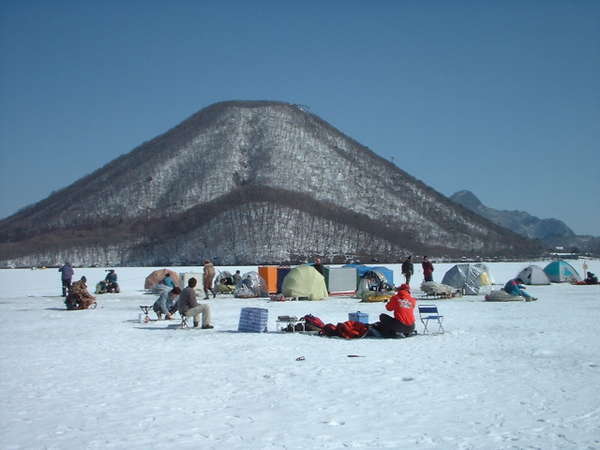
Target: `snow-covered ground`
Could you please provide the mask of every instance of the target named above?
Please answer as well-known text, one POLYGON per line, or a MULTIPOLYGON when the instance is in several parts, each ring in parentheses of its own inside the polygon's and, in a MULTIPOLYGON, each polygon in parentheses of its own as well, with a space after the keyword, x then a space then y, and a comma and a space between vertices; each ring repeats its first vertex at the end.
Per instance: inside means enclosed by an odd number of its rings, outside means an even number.
MULTIPOLYGON (((139 305, 152 304, 156 296, 143 294, 143 280, 152 268, 117 268, 122 293, 98 296, 99 306, 97 310, 65 311, 57 270, 0 270, 0 311, 2 315, 0 363, 0 447, 4 449, 27 448, 211 449, 326 448, 391 448, 450 449, 557 448, 600 449, 600 286, 553 285, 528 288, 538 302, 488 303, 479 295, 435 302, 445 316, 446 333, 398 340, 345 340, 276 332, 276 316, 313 314, 334 323, 346 320, 349 312, 364 311, 373 322, 384 309, 382 303, 368 304, 346 297, 317 302, 270 302, 265 299, 239 299, 223 296, 211 301, 214 330, 178 330, 178 321, 138 322, 139 305), (236 332, 241 307, 254 306, 269 308, 269 333, 253 334, 236 332)), ((497 283, 516 275, 527 263, 493 263, 488 265, 497 283)), ((76 279, 85 274, 91 287, 105 275, 103 269, 76 268, 76 279)), ((451 264, 437 264, 434 279, 439 282, 451 264)), ((600 260, 588 261, 589 270, 600 275, 600 260)), ((411 285, 418 287, 422 279, 419 271, 411 285)), ((393 267, 397 285, 400 279, 399 266, 393 267)), ((581 261, 574 264, 581 273, 581 261)), ((201 268, 174 268, 179 271, 201 268)))

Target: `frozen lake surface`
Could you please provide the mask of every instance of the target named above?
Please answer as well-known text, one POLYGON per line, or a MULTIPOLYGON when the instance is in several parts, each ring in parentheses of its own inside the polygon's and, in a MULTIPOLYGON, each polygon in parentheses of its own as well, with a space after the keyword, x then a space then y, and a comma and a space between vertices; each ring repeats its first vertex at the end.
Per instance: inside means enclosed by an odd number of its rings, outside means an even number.
MULTIPOLYGON (((276 316, 313 314, 328 322, 344 322, 356 310, 368 313, 372 323, 384 309, 383 303, 366 304, 350 297, 333 297, 321 302, 270 302, 266 299, 237 299, 225 295, 211 301, 214 330, 178 330, 179 320, 138 323, 139 305, 152 304, 156 296, 143 293, 143 280, 152 268, 117 268, 122 293, 100 295, 97 310, 66 311, 60 294, 60 278, 57 270, 0 270, 2 327, 0 428, 3 449, 36 448, 79 449, 160 449, 379 448, 460 449, 549 448, 600 449, 600 286, 553 285, 528 287, 538 302, 489 303, 481 295, 435 301, 445 318, 446 333, 394 340, 328 338, 276 332, 276 316), (269 309, 269 333, 253 334, 236 332, 241 307, 259 306, 269 309)), ((491 274, 498 284, 514 276, 528 263, 490 263, 491 274)), ((85 274, 91 289, 106 274, 102 268, 76 268, 76 279, 85 274)), ((420 298, 421 271, 417 267, 412 293, 420 298)), ((439 281, 451 264, 436 264, 435 281, 439 281)), ((600 260, 587 261, 590 271, 600 274, 600 260)), ((399 265, 387 265, 394 269, 396 285, 400 283, 399 265)), ((173 269, 201 272, 201 267, 173 269)), ((535 262, 543 268, 548 261, 535 262)), ((581 262, 573 265, 581 272, 581 262)))

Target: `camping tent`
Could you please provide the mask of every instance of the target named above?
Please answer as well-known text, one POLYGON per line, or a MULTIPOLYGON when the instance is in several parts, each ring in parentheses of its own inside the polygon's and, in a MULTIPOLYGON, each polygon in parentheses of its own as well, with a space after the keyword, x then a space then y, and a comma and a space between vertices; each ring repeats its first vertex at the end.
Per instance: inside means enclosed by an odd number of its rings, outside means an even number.
POLYGON ((282 292, 285 297, 304 297, 310 300, 321 300, 327 298, 328 294, 324 277, 313 267, 309 265, 301 265, 291 270, 286 276, 283 282, 282 288, 282 292))
POLYGON ((159 283, 164 279, 166 274, 169 273, 176 286, 180 286, 180 279, 179 275, 175 272, 169 269, 160 269, 152 272, 145 278, 144 289, 152 289, 159 283))
POLYGON ((550 280, 542 268, 536 265, 530 265, 520 271, 517 277, 521 279, 524 284, 531 285, 546 285, 550 284, 550 280))
POLYGON ((487 268, 484 264, 457 264, 446 272, 442 281, 442 284, 448 285, 461 290, 467 295, 487 294, 491 292, 491 277, 487 268))
POLYGON ((234 296, 240 298, 268 297, 268 294, 265 280, 256 272, 253 271, 245 273, 242 277, 241 282, 235 287, 234 296))
POLYGON ((393 291, 393 284, 390 284, 382 271, 378 270, 369 270, 364 272, 358 283, 355 297, 362 298, 364 297, 365 293, 393 291))
POLYGON ((382 266, 368 266, 360 264, 346 264, 341 267, 346 268, 352 267, 356 269, 357 277, 357 285, 367 272, 371 271, 375 271, 379 273, 384 276, 386 282, 392 286, 394 285, 394 278, 392 270, 382 266))
POLYGON ((385 277, 387 283, 392 287, 394 286, 394 275, 392 270, 387 268, 388 267, 380 266, 372 266, 374 267, 370 267, 370 270, 377 272, 381 274, 385 277))
POLYGON ((575 268, 565 261, 561 260, 550 262, 543 270, 548 277, 551 282, 555 282, 560 283, 560 282, 581 281, 581 278, 575 268))

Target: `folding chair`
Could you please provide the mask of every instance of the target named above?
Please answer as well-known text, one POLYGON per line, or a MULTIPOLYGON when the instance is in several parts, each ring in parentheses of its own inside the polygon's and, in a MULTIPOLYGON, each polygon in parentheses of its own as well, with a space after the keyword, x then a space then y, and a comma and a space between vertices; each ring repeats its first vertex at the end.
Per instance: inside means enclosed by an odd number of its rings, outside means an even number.
POLYGON ((428 326, 430 320, 437 321, 438 325, 438 333, 444 333, 445 331, 442 324, 442 320, 444 316, 439 314, 437 305, 429 304, 427 305, 419 305, 418 310, 420 319, 424 327, 423 334, 428 334, 428 326))

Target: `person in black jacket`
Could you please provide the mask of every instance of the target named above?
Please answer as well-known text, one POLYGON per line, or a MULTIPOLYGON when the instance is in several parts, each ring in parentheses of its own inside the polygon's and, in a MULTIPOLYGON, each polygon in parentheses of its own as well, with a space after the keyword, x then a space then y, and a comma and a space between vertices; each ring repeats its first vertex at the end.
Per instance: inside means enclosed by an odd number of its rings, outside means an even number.
POLYGON ((409 255, 403 263, 401 267, 402 274, 404 275, 406 282, 406 284, 410 284, 410 279, 414 272, 414 267, 412 261, 412 256, 409 255))
POLYGON ((322 275, 324 275, 323 270, 323 266, 320 258, 316 258, 313 267, 322 275))

